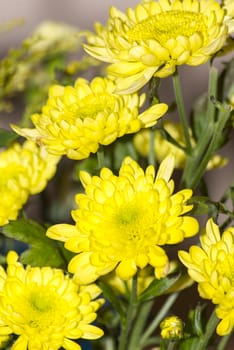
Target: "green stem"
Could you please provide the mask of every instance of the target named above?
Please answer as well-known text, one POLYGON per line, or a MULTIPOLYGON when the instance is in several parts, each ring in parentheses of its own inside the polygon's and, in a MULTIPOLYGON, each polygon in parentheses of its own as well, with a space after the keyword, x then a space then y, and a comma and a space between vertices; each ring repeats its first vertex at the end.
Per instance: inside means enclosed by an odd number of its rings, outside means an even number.
POLYGON ((124 324, 122 324, 121 334, 120 336, 118 350, 128 350, 128 338, 132 323, 136 307, 137 291, 137 275, 136 273, 132 280, 132 285, 130 298, 128 307, 127 312, 126 320, 125 320, 124 324))
POLYGON ((220 226, 220 230, 223 231, 232 223, 233 219, 232 215, 231 217, 230 215, 220 226))
POLYGON ((154 148, 155 144, 155 133, 153 129, 151 128, 149 131, 149 145, 148 162, 149 164, 154 166, 156 165, 155 156, 155 152, 154 148))
POLYGON ((174 341, 170 341, 168 345, 167 350, 173 350, 175 346, 176 342, 174 341))
POLYGON ((222 337, 218 345, 216 350, 225 350, 225 348, 229 340, 231 335, 233 334, 231 332, 225 336, 222 337))
POLYGON ((141 338, 142 331, 144 327, 146 322, 149 315, 149 313, 154 303, 154 301, 149 301, 141 304, 137 317, 134 323, 134 327, 131 333, 131 336, 129 344, 128 350, 135 350, 138 348, 139 340, 140 336, 141 338))
POLYGON ((198 342, 196 345, 196 350, 206 350, 210 339, 214 332, 219 320, 216 315, 215 309, 214 309, 206 326, 206 330, 204 335, 200 337, 198 342))
MULTIPOLYGON (((158 90, 160 82, 160 79, 156 77, 152 77, 150 81, 149 88, 149 103, 151 106, 158 102, 159 101, 158 94, 158 90)), ((150 135, 149 136, 149 145, 148 160, 148 164, 150 164, 154 166, 156 165, 155 150, 155 132, 153 128, 152 127, 149 131, 150 135)))
MULTIPOLYGON (((209 142, 211 136, 212 136, 215 119, 216 108, 214 103, 212 101, 212 97, 216 98, 217 92, 218 71, 215 67, 211 66, 209 70, 208 94, 207 109, 205 119, 206 123, 202 133, 201 138, 199 138, 197 143, 196 150, 197 154, 201 156, 204 152, 209 142)), ((197 160, 200 161, 200 159, 197 160)))
POLYGON ((206 124, 210 124, 213 125, 215 120, 216 106, 215 108, 214 102, 213 104, 211 100, 213 96, 215 99, 217 95, 217 90, 218 74, 218 70, 214 66, 210 66, 209 73, 208 93, 208 101, 206 115, 206 124))
POLYGON ((106 339, 105 338, 105 342, 104 344, 105 350, 115 350, 114 339, 113 339, 109 337, 106 339))
MULTIPOLYGON (((205 120, 205 126, 202 130, 201 136, 199 135, 196 146, 193 151, 192 156, 187 158, 187 160, 184 171, 183 175, 182 180, 188 187, 189 183, 194 176, 200 163, 203 159, 203 155, 204 155, 211 140, 214 131, 215 123, 215 114, 217 110, 216 106, 212 99, 212 98, 216 98, 217 93, 218 71, 215 67, 211 66, 209 70, 208 96, 206 115, 204 116, 205 120)), ((201 171, 204 171, 206 167, 209 160, 210 159, 206 160, 205 168, 201 171)))
POLYGON ((101 144, 97 152, 97 156, 98 168, 99 170, 104 167, 105 163, 104 158, 104 149, 102 145, 101 144))
POLYGON ((178 70, 176 70, 172 77, 173 77, 173 84, 176 101, 183 130, 186 145, 186 149, 188 154, 191 153, 192 147, 190 138, 188 122, 186 116, 183 99, 181 86, 179 77, 178 70))
POLYGON ((143 334, 140 340, 139 345, 140 346, 136 347, 136 350, 139 350, 144 346, 148 339, 158 326, 161 321, 165 316, 170 309, 173 304, 177 298, 178 297, 178 293, 174 293, 172 294, 171 294, 163 305, 159 312, 143 334))
POLYGON ((149 345, 155 346, 160 345, 161 337, 157 336, 152 337, 148 338, 147 343, 146 341, 145 346, 151 346, 149 345))

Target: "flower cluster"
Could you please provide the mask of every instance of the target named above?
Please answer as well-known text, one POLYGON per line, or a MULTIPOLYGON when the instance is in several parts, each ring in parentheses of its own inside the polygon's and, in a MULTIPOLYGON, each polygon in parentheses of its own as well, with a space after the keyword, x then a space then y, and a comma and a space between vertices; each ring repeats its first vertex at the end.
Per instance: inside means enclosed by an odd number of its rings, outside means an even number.
POLYGON ((6 337, 13 334, 19 337, 12 346, 12 350, 21 349, 26 349, 33 350, 40 349, 57 350, 62 347, 67 350, 78 350, 82 348, 73 340, 78 338, 93 339, 101 337, 103 333, 101 329, 91 324, 96 318, 96 311, 102 303, 101 299, 93 300, 100 294, 100 290, 97 286, 93 284, 86 287, 81 287, 74 282, 74 280, 65 275, 62 270, 46 267, 40 268, 27 266, 25 270, 22 264, 17 261, 18 255, 13 251, 9 251, 7 258, 8 266, 6 272, 1 266, 0 273, 0 326, 1 336, 6 337))
POLYGON ((156 104, 139 115, 139 110, 142 106, 145 100, 145 95, 138 96, 137 94, 125 95, 121 96, 114 93, 116 87, 114 83, 106 78, 96 77, 90 82, 80 77, 76 82, 74 87, 70 86, 65 87, 57 85, 51 87, 49 93, 49 98, 46 105, 42 108, 42 114, 36 114, 31 117, 36 129, 21 129, 15 126, 12 126, 14 130, 23 136, 37 141, 46 146, 48 152, 57 155, 61 155, 65 154, 72 159, 83 159, 88 157, 92 153, 96 153, 100 145, 108 145, 123 135, 136 132, 143 128, 152 126, 167 110, 167 105, 163 103, 156 104))
POLYGON ((82 172, 80 177, 85 189, 85 194, 76 194, 76 201, 79 208, 71 213, 77 225, 60 224, 52 226, 48 229, 47 234, 50 238, 57 239, 65 242, 65 247, 78 254, 70 261, 68 268, 75 275, 75 279, 81 283, 89 283, 101 276, 115 269, 117 275, 124 280, 128 280, 136 274, 138 268, 143 268, 148 264, 154 267, 156 277, 160 278, 166 275, 168 268, 168 258, 162 246, 182 242, 186 237, 190 237, 196 234, 198 230, 198 223, 196 219, 185 214, 191 210, 193 206, 185 204, 192 194, 191 189, 185 189, 173 194, 174 188, 174 182, 170 179, 174 165, 174 157, 168 156, 161 164, 156 175, 154 166, 149 166, 145 171, 133 160, 129 157, 125 158, 119 172, 119 176, 114 175, 110 169, 106 168, 101 169, 100 177, 91 177, 87 172, 82 172))
POLYGON ((219 155, 223 145, 228 143, 233 132, 234 100, 234 57, 219 69, 215 67, 214 61, 233 49, 234 17, 234 0, 142 0, 138 5, 123 12, 112 6, 107 24, 95 23, 95 33, 48 21, 44 23, 24 42, 19 50, 12 50, 0 64, 0 108, 7 110, 15 104, 9 100, 20 91, 27 105, 19 126, 9 123, 14 132, 1 129, 0 178, 1 203, 0 208, 1 243, 0 290, 0 347, 15 350, 80 350, 83 339, 93 340, 91 349, 142 350, 151 347, 155 349, 189 349, 204 350, 213 344, 223 350, 228 338, 219 339, 214 334, 229 336, 234 328, 234 227, 228 227, 234 220, 234 192, 233 181, 216 202, 210 194, 207 170, 221 167, 227 163, 227 158, 219 155), (196 100, 189 115, 184 102, 179 65, 197 66, 209 62, 208 90, 196 100), (196 281, 200 297, 211 301, 216 306, 207 323, 203 320, 203 307, 194 306, 188 316, 189 325, 171 311, 180 291, 191 286, 196 281), (53 186, 48 189, 49 201, 44 200, 39 224, 25 217, 17 220, 18 215, 30 196, 42 192, 56 172, 58 162, 64 156, 53 186), (172 103, 160 98, 160 83, 170 76, 176 99, 172 103), (79 60, 67 62, 66 54, 81 47, 81 36, 85 37, 84 50, 90 57, 85 55, 79 60), (207 227, 199 233, 198 215, 206 215, 207 227), (185 242, 194 241, 188 252, 177 247, 185 242), (87 69, 94 66, 97 75, 91 77, 87 69), (176 113, 176 121, 166 117, 172 111, 176 113), (27 139, 24 143, 14 141, 19 135, 27 139), (163 296, 165 302, 161 307, 161 298, 157 305, 154 300, 163 296), (100 316, 96 313, 103 304, 100 316), (200 233, 200 244, 195 236, 200 233), (25 243, 22 248, 17 241, 25 243))
POLYGON ((22 145, 15 143, 10 147, 2 152, 0 155, 0 190, 1 194, 0 215, 0 226, 5 225, 9 220, 13 220, 17 218, 19 210, 21 209, 26 202, 29 196, 41 192, 46 186, 48 181, 52 178, 55 173, 57 164, 60 158, 60 157, 48 154, 46 150, 37 146, 33 141, 27 141, 22 145))

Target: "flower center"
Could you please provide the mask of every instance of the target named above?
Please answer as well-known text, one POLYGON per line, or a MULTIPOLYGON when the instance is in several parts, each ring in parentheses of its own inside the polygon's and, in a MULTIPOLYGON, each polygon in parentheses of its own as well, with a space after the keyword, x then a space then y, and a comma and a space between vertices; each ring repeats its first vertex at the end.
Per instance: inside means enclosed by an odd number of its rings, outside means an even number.
POLYGON ((24 308, 24 312, 25 316, 27 315, 29 326, 33 328, 37 327, 41 329, 45 329, 55 322, 59 322, 62 316, 63 318, 65 307, 63 299, 59 298, 57 294, 52 291, 48 291, 48 287, 39 286, 41 287, 34 287, 32 291, 29 294, 27 302, 24 308))
POLYGON ((31 306, 34 311, 39 312, 46 312, 50 311, 53 307, 53 304, 51 299, 51 295, 43 295, 45 294, 41 292, 37 292, 39 293, 32 294, 29 301, 31 306))
POLYGON ((180 36, 190 37, 197 32, 201 33, 206 36, 207 28, 205 19, 204 14, 187 11, 183 11, 175 10, 173 11, 166 11, 150 17, 138 23, 132 28, 127 32, 128 39, 132 41, 136 41, 154 39, 158 41, 162 45, 170 39, 180 36))
POLYGON ((120 208, 119 211, 116 216, 116 222, 117 226, 121 232, 126 232, 127 236, 127 241, 136 241, 140 239, 141 237, 140 233, 141 231, 141 222, 142 210, 136 206, 131 204, 120 208))
POLYGON ((99 94, 97 95, 90 95, 86 96, 81 100, 79 101, 79 105, 77 109, 77 114, 79 118, 85 119, 86 117, 90 117, 94 118, 99 112, 106 111, 113 111, 116 100, 116 97, 106 94, 99 94))

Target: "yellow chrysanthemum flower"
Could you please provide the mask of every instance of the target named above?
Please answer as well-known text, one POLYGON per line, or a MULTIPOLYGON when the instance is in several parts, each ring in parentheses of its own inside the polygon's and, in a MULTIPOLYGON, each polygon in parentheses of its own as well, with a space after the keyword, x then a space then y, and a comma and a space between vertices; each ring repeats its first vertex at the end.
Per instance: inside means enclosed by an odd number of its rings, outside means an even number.
MULTIPOLYGON (((186 159, 186 155, 184 151, 170 142, 165 139, 159 130, 155 130, 154 147, 155 154, 155 158, 160 162, 169 154, 173 154, 175 158, 175 168, 183 168, 185 164, 186 159)), ((133 142, 136 149, 141 156, 147 157, 149 153, 150 135, 149 130, 142 130, 134 136, 133 142)), ((185 143, 184 134, 180 123, 176 123, 169 121, 163 123, 164 129, 170 134, 172 138, 176 141, 183 147, 185 147, 185 143)), ((215 154, 210 160, 207 165, 207 170, 221 167, 227 164, 228 159, 217 154, 215 154)), ((191 143, 194 147, 195 141, 192 136, 192 132, 193 131, 189 130, 191 143)))
POLYGON ((195 235, 198 229, 197 219, 183 215, 192 209, 192 205, 186 205, 186 201, 191 197, 192 193, 191 189, 185 189, 173 194, 174 182, 170 178, 174 165, 174 158, 169 156, 161 164, 156 175, 154 166, 148 166, 145 172, 131 157, 125 157, 119 172, 119 176, 114 175, 110 169, 106 168, 101 169, 100 177, 96 176, 92 177, 87 172, 81 172, 80 176, 85 189, 86 194, 77 194, 76 201, 79 208, 71 213, 77 225, 58 224, 49 228, 47 235, 51 238, 64 241, 66 248, 78 254, 70 261, 68 269, 80 283, 89 283, 113 270, 122 279, 127 280, 134 276, 138 267, 142 269, 148 265, 154 266, 156 278, 160 278, 166 275, 169 266, 167 254, 161 246, 168 244, 175 244, 183 241, 185 237, 189 237, 195 235))
POLYGON ((207 223, 206 227, 206 231, 201 237, 201 247, 195 246, 191 246, 188 253, 184 251, 179 251, 179 257, 183 264, 188 268, 188 272, 191 278, 198 283, 198 289, 199 293, 202 298, 210 299, 214 304, 218 304, 216 311, 217 316, 222 320, 217 327, 217 333, 222 336, 231 332, 234 325, 234 281, 233 276, 234 254, 234 227, 230 227, 221 235, 218 227, 211 218, 207 223))
POLYGON ((8 267, 6 273, 1 267, 0 274, 0 331, 2 335, 15 334, 18 338, 11 348, 13 350, 56 350, 62 347, 67 350, 79 350, 82 348, 72 340, 81 338, 88 339, 95 339, 103 336, 103 331, 97 327, 90 324, 96 319, 96 311, 102 303, 102 299, 92 300, 100 294, 100 289, 95 285, 79 287, 69 276, 65 276, 62 270, 45 267, 41 268, 28 266, 24 269, 23 265, 17 262, 18 256, 15 252, 11 251, 7 257, 8 267))
POLYGON ((95 27, 97 35, 88 32, 87 37, 88 44, 84 45, 86 52, 98 59, 112 64, 108 68, 108 73, 116 79, 118 91, 128 93, 138 90, 148 82, 152 76, 163 77, 171 75, 175 70, 176 66, 185 64, 195 66, 206 63, 213 55, 223 47, 228 36, 232 21, 231 17, 225 17, 225 11, 216 0, 163 0, 153 1, 145 0, 134 9, 129 8, 126 14, 111 6, 108 22, 106 28, 98 22, 95 27))
POLYGON ((17 218, 18 212, 23 206, 27 200, 29 195, 32 195, 41 192, 46 186, 48 180, 52 178, 56 170, 56 166, 60 158, 59 157, 48 154, 44 148, 40 148, 32 141, 26 141, 22 146, 18 143, 13 144, 10 148, 3 151, 0 155, 0 191, 1 195, 0 210, 0 226, 6 224, 9 220, 13 220, 17 218))
POLYGON ((155 124, 158 118, 166 113, 168 106, 163 103, 156 104, 139 115, 139 109, 143 104, 145 100, 145 93, 138 97, 138 94, 124 95, 121 96, 114 94, 115 84, 106 78, 96 77, 90 82, 80 77, 76 82, 74 87, 70 86, 65 87, 57 85, 50 88, 48 101, 42 110, 42 114, 36 114, 31 117, 36 129, 21 129, 15 126, 12 126, 15 131, 21 135, 38 141, 45 146, 50 153, 60 155, 66 154, 70 159, 83 159, 96 152, 100 145, 109 145, 118 138, 126 134, 138 132, 141 128, 149 127, 155 124))
POLYGON ((168 316, 170 317, 166 317, 160 324, 161 332, 161 337, 164 339, 171 339, 169 340, 181 339, 183 336, 183 330, 184 326, 182 320, 177 316, 168 316))

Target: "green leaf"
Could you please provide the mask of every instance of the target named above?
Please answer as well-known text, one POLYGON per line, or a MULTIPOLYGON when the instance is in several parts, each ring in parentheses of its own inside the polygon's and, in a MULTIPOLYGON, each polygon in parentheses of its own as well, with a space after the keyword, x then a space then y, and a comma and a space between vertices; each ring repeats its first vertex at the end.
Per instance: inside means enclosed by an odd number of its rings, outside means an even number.
POLYGON ((0 128, 0 147, 5 147, 12 143, 14 141, 18 138, 18 135, 12 131, 9 131, 2 128, 0 128))
POLYGON ((65 265, 65 262, 60 248, 56 241, 52 240, 45 236, 46 229, 42 226, 35 222, 31 220, 23 219, 19 219, 21 220, 12 221, 8 224, 2 228, 2 233, 9 238, 11 238, 29 245, 29 248, 21 254, 20 259, 22 263, 31 265, 32 266, 42 266, 61 267, 65 265))
POLYGON ((192 323, 193 331, 194 334, 200 337, 204 334, 204 332, 203 327, 204 329, 203 320, 203 314, 202 314, 204 310, 205 305, 198 305, 192 312, 190 316, 191 318, 192 323))
POLYGON ((144 290, 140 296, 139 295, 138 301, 142 302, 143 301, 147 301, 159 296, 165 294, 170 287, 179 279, 180 275, 179 273, 178 275, 171 277, 167 277, 160 279, 156 279, 152 282, 151 283, 146 290, 144 290))
POLYGON ((189 199, 190 200, 186 203, 193 205, 193 207, 190 213, 191 213, 194 215, 200 215, 207 214, 209 210, 209 206, 210 200, 208 197, 202 196, 194 196, 193 198, 189 199))
POLYGON ((119 169, 121 166, 123 159, 127 156, 129 156, 135 160, 137 160, 138 155, 137 154, 136 150, 133 145, 132 136, 133 135, 126 135, 125 137, 121 138, 121 142, 120 140, 117 140, 114 146, 114 169, 119 169))
POLYGON ((188 203, 193 205, 193 209, 190 212, 191 214, 196 215, 207 214, 211 217, 216 218, 219 214, 220 213, 233 216, 233 214, 223 203, 219 202, 215 202, 204 196, 195 196, 189 200, 188 203))

